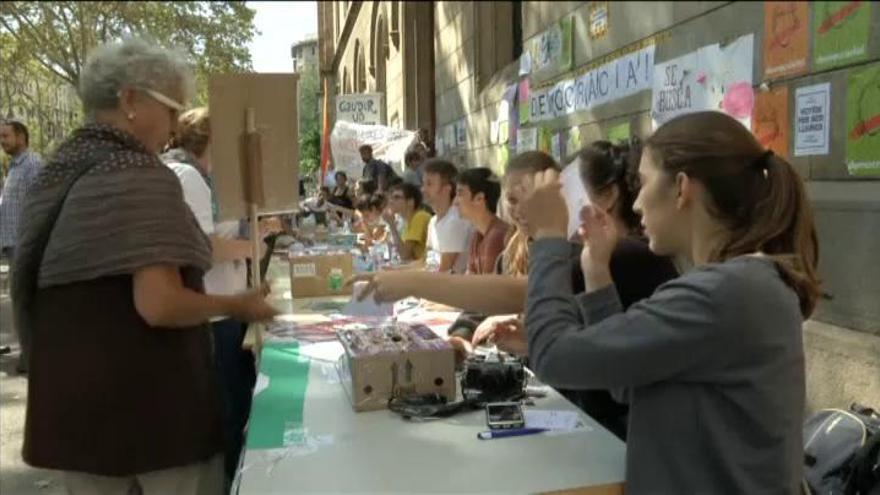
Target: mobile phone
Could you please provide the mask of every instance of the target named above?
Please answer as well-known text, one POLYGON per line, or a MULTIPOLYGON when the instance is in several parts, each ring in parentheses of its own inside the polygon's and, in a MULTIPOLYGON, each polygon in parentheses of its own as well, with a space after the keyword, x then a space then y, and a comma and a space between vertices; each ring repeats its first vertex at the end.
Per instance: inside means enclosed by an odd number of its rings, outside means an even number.
POLYGON ((523 428, 525 424, 521 403, 517 402, 498 402, 486 404, 487 425, 491 429, 523 428))

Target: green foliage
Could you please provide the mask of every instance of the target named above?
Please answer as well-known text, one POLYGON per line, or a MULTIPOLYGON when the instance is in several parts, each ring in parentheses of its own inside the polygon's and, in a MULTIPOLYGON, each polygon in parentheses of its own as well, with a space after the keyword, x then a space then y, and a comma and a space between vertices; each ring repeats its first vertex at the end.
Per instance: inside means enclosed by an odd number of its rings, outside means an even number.
POLYGON ((317 67, 307 66, 299 73, 300 77, 298 84, 299 137, 300 159, 300 173, 303 177, 313 174, 320 166, 321 113, 322 109, 319 97, 319 84, 317 67))
POLYGON ((188 55, 194 66, 197 84, 196 104, 207 103, 207 78, 211 73, 240 72, 252 69, 247 45, 257 32, 253 22, 255 13, 240 1, 193 2, 185 1, 163 2, 31 2, 13 1, 0 3, 0 27, 12 37, 21 56, 32 59, 49 73, 72 85, 76 86, 82 66, 90 50, 97 45, 131 35, 152 39, 166 47, 179 49, 188 55))

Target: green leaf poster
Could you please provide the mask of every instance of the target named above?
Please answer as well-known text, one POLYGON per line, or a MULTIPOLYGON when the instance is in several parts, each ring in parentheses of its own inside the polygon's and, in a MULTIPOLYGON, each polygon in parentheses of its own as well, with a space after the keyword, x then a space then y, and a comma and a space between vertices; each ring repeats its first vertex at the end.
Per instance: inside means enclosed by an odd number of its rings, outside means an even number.
POLYGON ((850 73, 847 83, 846 106, 847 137, 846 143, 847 167, 850 175, 857 176, 880 176, 880 64, 873 64, 861 70, 850 73))
POLYGON ((872 2, 864 1, 817 1, 813 3, 814 12, 813 19, 813 33, 814 47, 813 52, 814 70, 821 70, 867 59, 870 21, 870 11, 872 2))

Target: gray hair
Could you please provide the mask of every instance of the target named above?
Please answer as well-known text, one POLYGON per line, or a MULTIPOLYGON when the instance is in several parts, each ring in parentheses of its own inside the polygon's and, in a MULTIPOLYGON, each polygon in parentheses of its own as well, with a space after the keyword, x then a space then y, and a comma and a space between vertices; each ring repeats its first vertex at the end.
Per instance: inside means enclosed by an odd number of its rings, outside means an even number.
POLYGON ((176 90, 182 91, 187 101, 193 93, 194 84, 192 73, 183 55, 137 38, 128 38, 118 42, 106 43, 94 49, 90 54, 81 72, 79 80, 79 93, 85 113, 91 116, 96 111, 118 108, 119 101, 119 92, 126 87, 136 87, 154 90, 166 94, 176 90))

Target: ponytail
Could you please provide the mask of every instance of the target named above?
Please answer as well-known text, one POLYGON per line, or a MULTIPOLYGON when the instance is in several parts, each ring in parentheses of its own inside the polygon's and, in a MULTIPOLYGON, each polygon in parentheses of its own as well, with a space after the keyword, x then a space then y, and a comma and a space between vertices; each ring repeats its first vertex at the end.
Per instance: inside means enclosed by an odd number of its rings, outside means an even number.
POLYGON ((801 313, 806 319, 814 311, 820 291, 817 272, 818 246, 812 211, 802 179, 788 161, 763 148, 746 128, 733 118, 721 112, 707 111, 679 116, 662 125, 646 143, 647 149, 669 177, 682 173, 702 183, 709 194, 709 212, 729 230, 729 240, 711 255, 711 261, 723 261, 737 256, 759 252, 774 260, 783 279, 799 296, 801 313))

